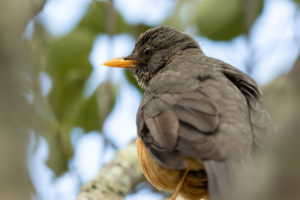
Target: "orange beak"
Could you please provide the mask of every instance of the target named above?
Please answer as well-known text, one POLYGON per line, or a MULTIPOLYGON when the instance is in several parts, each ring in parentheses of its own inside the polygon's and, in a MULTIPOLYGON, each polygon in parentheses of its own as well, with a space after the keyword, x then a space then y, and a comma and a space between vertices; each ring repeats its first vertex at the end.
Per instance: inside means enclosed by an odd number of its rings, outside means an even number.
POLYGON ((137 62, 134 60, 126 60, 123 58, 114 58, 102 64, 104 65, 112 67, 127 68, 134 68, 137 67, 133 64, 137 62))

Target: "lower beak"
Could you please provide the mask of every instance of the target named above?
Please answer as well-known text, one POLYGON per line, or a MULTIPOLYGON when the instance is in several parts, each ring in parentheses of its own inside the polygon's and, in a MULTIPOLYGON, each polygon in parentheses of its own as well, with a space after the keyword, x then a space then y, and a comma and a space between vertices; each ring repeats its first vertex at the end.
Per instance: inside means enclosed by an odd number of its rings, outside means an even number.
POLYGON ((137 65, 133 64, 137 62, 134 60, 126 60, 123 58, 114 58, 102 64, 104 65, 112 67, 128 68, 135 68, 136 66, 137 65))

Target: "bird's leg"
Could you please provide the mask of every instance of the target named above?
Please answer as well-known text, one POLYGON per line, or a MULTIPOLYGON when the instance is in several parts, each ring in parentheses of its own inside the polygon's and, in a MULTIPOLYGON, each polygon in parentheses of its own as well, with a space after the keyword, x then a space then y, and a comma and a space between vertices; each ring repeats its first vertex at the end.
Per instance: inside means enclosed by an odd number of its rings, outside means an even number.
POLYGON ((189 171, 189 168, 187 168, 184 173, 176 187, 176 188, 171 197, 170 200, 176 200, 177 197, 181 189, 187 175, 189 171))

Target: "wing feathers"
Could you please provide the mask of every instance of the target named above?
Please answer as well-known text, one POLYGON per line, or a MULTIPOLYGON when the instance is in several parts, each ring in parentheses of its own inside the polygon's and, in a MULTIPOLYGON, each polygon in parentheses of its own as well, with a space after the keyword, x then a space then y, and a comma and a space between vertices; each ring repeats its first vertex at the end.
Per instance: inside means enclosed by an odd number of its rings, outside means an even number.
POLYGON ((167 110, 154 117, 149 117, 145 115, 144 114, 145 122, 154 140, 160 145, 167 150, 172 150, 176 144, 177 143, 179 126, 179 122, 175 112, 171 111, 172 110, 167 110))
POLYGON ((219 119, 217 115, 208 115, 200 111, 192 109, 188 107, 184 106, 175 105, 174 108, 174 109, 177 114, 179 119, 184 122, 195 128, 202 133, 210 133, 214 132, 217 128, 219 123, 219 119))
POLYGON ((271 129, 271 125, 272 121, 270 116, 266 109, 256 100, 255 99, 249 98, 248 100, 250 115, 250 121, 251 121, 254 138, 255 144, 261 147, 265 146, 266 137, 271 129))
POLYGON ((205 159, 209 159, 214 158, 212 159, 220 160, 224 159, 224 156, 217 146, 213 137, 209 136, 206 136, 201 139, 197 140, 190 140, 186 138, 180 138, 177 145, 176 144, 175 150, 176 150, 180 151, 183 155, 194 158, 197 158, 201 160, 205 159))
POLYGON ((218 114, 218 110, 216 106, 206 99, 207 100, 203 99, 198 100, 192 99, 182 99, 176 104, 178 105, 187 107, 191 109, 196 110, 203 113, 204 114, 214 116, 218 114))
MULTIPOLYGON (((212 134, 216 132, 219 126, 219 112, 217 107, 200 88, 199 88, 192 92, 181 94, 170 94, 166 93, 159 96, 155 96, 143 109, 143 118, 153 140, 148 146, 161 151, 175 151, 180 152, 184 155, 200 159, 210 158, 219 159, 223 158, 223 155, 217 147, 214 138, 210 136, 212 134)), ((165 163, 169 161, 163 161, 166 157, 161 157, 160 160, 165 163)))

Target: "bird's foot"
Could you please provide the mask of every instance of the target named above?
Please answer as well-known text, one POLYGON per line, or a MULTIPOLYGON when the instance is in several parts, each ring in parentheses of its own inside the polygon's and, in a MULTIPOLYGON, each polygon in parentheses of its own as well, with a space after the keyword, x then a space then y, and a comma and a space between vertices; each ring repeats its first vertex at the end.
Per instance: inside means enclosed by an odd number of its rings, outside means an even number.
POLYGON ((180 182, 177 184, 176 188, 171 197, 170 200, 176 200, 177 197, 181 189, 185 179, 189 171, 189 168, 187 168, 184 173, 182 177, 181 178, 180 182))
POLYGON ((170 200, 176 200, 176 199, 178 195, 178 193, 173 193, 171 197, 170 196, 170 200))

